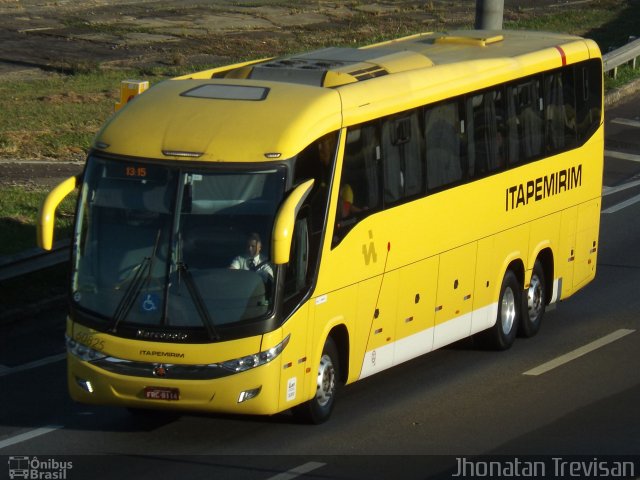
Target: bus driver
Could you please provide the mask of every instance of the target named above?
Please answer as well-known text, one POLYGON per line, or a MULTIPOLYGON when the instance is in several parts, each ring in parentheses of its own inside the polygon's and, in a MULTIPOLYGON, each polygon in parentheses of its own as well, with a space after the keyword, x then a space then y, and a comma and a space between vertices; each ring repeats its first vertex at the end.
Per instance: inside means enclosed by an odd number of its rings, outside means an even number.
POLYGON ((247 240, 247 253, 244 255, 239 255, 233 259, 229 267, 230 269, 243 270, 249 270, 256 271, 261 277, 263 282, 267 283, 273 281, 273 270, 265 255, 261 254, 262 245, 260 235, 254 232, 250 234, 247 240))

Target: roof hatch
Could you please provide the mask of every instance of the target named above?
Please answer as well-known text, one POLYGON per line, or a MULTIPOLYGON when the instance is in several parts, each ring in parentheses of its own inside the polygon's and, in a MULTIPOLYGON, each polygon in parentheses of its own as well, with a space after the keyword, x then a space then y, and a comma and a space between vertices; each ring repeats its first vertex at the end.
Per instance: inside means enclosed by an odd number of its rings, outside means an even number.
POLYGON ((443 36, 424 41, 427 43, 460 45, 467 45, 483 47, 503 41, 504 37, 502 34, 489 37, 481 37, 449 36, 443 36))
POLYGON ((331 87, 367 80, 392 73, 418 68, 430 67, 434 63, 423 55, 414 51, 381 48, 375 49, 361 49, 332 47, 294 56, 270 60, 251 66, 241 67, 243 74, 239 71, 226 71, 224 76, 231 78, 241 76, 252 79, 293 83, 316 86, 331 87))

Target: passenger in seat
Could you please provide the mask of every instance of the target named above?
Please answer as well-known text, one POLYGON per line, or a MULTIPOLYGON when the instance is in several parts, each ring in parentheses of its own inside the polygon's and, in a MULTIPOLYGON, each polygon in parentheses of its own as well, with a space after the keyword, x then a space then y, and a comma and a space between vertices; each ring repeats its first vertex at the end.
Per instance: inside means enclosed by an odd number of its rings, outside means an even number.
POLYGON ((340 191, 340 206, 341 218, 344 219, 349 217, 356 213, 362 212, 362 211, 368 209, 365 207, 359 207, 353 204, 354 198, 353 190, 349 184, 342 184, 340 191))

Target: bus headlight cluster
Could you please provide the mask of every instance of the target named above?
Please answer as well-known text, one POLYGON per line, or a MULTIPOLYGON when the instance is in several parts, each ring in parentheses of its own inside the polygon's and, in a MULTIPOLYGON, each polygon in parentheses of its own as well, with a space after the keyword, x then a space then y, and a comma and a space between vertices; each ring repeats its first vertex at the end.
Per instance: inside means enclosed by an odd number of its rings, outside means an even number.
POLYGON ((284 340, 274 347, 258 353, 220 363, 220 366, 230 371, 237 372, 241 372, 267 364, 276 358, 284 349, 288 343, 290 338, 289 334, 284 340))
POLYGON ((106 357, 106 355, 91 348, 74 340, 67 335, 65 335, 65 339, 67 348, 67 351, 80 359, 84 361, 93 361, 101 359, 106 357))

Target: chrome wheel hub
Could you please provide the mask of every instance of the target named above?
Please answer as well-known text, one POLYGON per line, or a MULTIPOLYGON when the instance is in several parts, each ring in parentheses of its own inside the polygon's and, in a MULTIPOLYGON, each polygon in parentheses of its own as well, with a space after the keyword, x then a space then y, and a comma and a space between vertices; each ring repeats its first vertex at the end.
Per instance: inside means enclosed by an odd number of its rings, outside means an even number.
POLYGON ((544 307, 543 304, 543 296, 542 283, 539 278, 540 277, 534 275, 531 280, 527 293, 528 314, 531 321, 536 321, 540 315, 544 307))
POLYGON ((516 306, 515 297, 514 293, 511 288, 506 288, 503 295, 501 303, 501 324, 504 334, 508 335, 511 331, 513 327, 515 321, 516 313, 516 306))
POLYGON ((335 391, 335 370, 331 358, 327 355, 323 355, 320 362, 317 380, 317 389, 316 398, 319 405, 323 407, 327 405, 331 400, 335 391))

